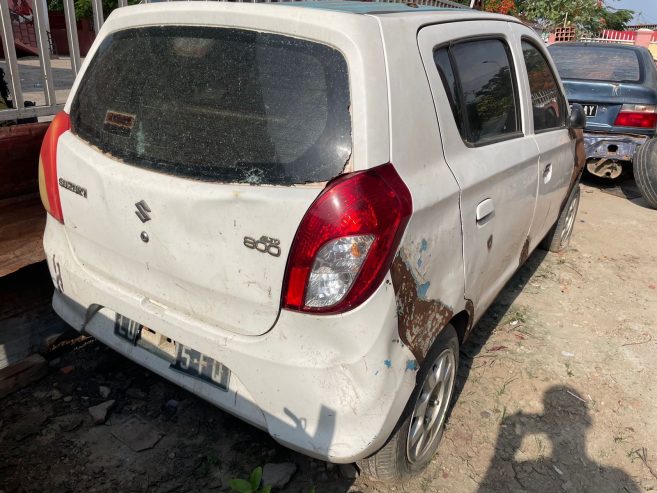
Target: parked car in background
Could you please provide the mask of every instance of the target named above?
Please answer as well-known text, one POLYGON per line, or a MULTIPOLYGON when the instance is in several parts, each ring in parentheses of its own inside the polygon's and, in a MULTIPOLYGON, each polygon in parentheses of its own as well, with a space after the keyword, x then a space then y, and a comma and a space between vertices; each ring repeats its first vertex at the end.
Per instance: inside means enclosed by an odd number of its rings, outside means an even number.
POLYGON ((657 68, 649 50, 643 47, 629 46, 619 44, 577 43, 557 43, 550 46, 549 50, 556 64, 570 101, 581 103, 588 119, 585 129, 586 169, 597 177, 613 179, 619 178, 624 169, 633 169, 637 184, 643 195, 653 207, 657 209, 657 143, 651 142, 657 133, 657 68))
POLYGON ((546 48, 533 31, 511 17, 406 4, 360 2, 312 2, 297 4, 174 3, 118 8, 103 26, 77 78, 63 112, 55 118, 43 143, 40 168, 42 200, 49 213, 44 245, 56 290, 53 305, 58 314, 76 329, 87 332, 119 352, 225 410, 269 432, 279 442, 314 457, 338 463, 358 461, 365 473, 383 480, 397 480, 424 468, 436 452, 453 393, 461 343, 512 275, 538 245, 557 252, 568 246, 579 202, 579 178, 583 164, 576 151, 577 134, 585 120, 582 108, 575 104, 570 115, 562 87, 546 48))

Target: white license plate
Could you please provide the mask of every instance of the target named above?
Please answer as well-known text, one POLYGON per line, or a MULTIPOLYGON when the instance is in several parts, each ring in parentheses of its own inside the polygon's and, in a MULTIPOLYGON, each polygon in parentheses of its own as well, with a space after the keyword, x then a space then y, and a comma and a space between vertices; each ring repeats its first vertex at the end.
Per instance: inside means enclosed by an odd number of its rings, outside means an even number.
POLYGON ((141 347, 161 357, 170 362, 170 368, 207 382, 225 391, 228 390, 231 372, 225 365, 192 348, 185 346, 162 335, 124 316, 116 314, 114 330, 115 335, 133 344, 141 347))
POLYGON ((230 370, 222 364, 198 351, 176 342, 177 353, 175 362, 171 364, 171 368, 207 382, 216 386, 223 390, 228 391, 230 376, 230 370))

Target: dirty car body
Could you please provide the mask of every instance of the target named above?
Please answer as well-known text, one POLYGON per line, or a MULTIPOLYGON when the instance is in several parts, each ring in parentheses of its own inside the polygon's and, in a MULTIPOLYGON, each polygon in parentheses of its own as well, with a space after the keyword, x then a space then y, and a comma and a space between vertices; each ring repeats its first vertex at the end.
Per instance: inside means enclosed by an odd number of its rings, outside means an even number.
MULTIPOLYGON (((343 464, 371 456, 386 445, 400 420, 409 419, 408 440, 415 439, 424 422, 406 414, 410 402, 426 403, 421 389, 435 362, 433 355, 445 332, 453 333, 443 380, 451 382, 438 413, 442 422, 453 388, 457 348, 518 266, 554 227, 579 173, 572 130, 567 127, 567 104, 550 58, 533 32, 511 18, 474 12, 374 3, 332 2, 287 5, 200 3, 133 6, 115 11, 105 23, 75 83, 65 108, 52 125, 41 152, 41 196, 49 212, 44 244, 55 286, 54 309, 71 325, 232 414, 268 431, 279 442, 315 457, 343 464)), ((409 446, 408 456, 423 464, 428 458, 409 446)))
POLYGON ((615 44, 557 43, 549 48, 559 71, 570 101, 582 104, 587 115, 587 124, 585 130, 585 145, 588 171, 602 178, 618 178, 624 166, 631 166, 638 147, 657 133, 657 69, 649 51, 645 48, 615 44))

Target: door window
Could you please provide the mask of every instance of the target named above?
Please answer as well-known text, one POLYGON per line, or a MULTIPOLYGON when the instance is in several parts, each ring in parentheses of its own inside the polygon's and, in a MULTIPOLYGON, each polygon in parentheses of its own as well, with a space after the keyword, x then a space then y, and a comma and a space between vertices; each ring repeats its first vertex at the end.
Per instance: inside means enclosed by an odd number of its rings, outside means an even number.
POLYGON ((465 141, 472 144, 481 145, 518 136, 521 131, 517 91, 508 46, 500 39, 484 39, 475 41, 457 43, 434 51, 434 60, 443 80, 450 101, 455 119, 465 141))
POLYGON ((565 101, 547 61, 540 51, 529 42, 523 40, 522 45, 523 54, 527 70, 530 88, 535 132, 565 127, 566 122, 565 117, 565 101))

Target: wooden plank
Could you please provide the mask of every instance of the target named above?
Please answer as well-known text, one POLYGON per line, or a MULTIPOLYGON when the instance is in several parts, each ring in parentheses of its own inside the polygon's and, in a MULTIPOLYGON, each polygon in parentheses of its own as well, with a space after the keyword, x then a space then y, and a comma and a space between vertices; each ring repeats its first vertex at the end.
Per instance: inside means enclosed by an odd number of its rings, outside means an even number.
POLYGON ((42 244, 43 232, 45 228, 46 214, 37 193, 22 197, 0 201, 0 277, 10 274, 25 266, 44 260, 45 256, 42 244))
POLYGON ((49 124, 47 121, 39 123, 30 123, 0 127, 0 171, 0 200, 38 191, 38 167, 40 147, 49 124))
POLYGON ((48 371, 48 365, 45 359, 36 353, 18 362, 0 370, 0 398, 4 397, 10 393, 20 389, 44 377, 48 371))

